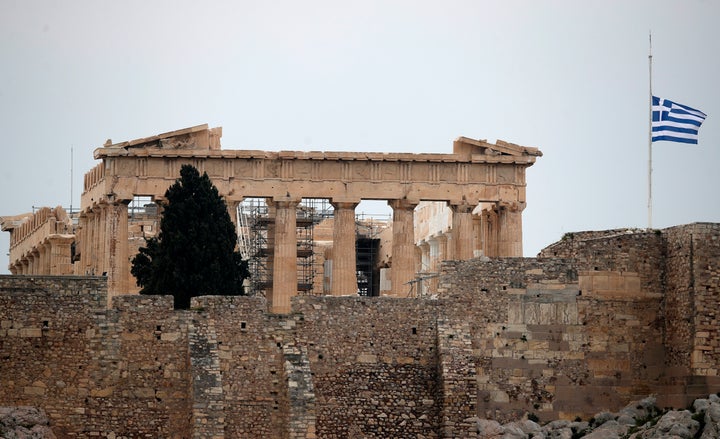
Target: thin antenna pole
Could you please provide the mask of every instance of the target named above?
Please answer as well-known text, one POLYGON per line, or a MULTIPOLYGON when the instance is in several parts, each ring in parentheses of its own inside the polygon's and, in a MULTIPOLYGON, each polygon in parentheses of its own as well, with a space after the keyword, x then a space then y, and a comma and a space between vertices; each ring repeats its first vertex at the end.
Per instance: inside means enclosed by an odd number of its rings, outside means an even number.
POLYGON ((71 144, 70 159, 70 211, 70 215, 72 215, 73 205, 73 152, 73 147, 71 144))
POLYGON ((649 111, 648 134, 648 229, 652 229, 652 116, 653 106, 652 99, 653 101, 652 86, 652 37, 650 32, 649 37, 649 53, 648 57, 649 73, 649 111))

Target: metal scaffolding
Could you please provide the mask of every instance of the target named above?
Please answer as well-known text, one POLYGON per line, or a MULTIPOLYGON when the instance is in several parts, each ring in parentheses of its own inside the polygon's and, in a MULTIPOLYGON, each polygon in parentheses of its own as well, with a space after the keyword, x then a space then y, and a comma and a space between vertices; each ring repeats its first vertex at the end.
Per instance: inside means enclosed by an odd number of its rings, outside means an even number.
MULTIPOLYGON (((238 245, 243 258, 249 261, 249 266, 251 275, 249 293, 255 295, 261 295, 272 286, 272 276, 271 261, 273 253, 273 232, 275 218, 273 208, 268 205, 265 198, 246 198, 238 207, 238 245)), ((322 294, 322 291, 314 291, 314 282, 317 270, 313 229, 316 224, 333 215, 332 207, 327 199, 303 199, 296 208, 297 254, 297 271, 298 275, 297 292, 302 295, 322 294)))

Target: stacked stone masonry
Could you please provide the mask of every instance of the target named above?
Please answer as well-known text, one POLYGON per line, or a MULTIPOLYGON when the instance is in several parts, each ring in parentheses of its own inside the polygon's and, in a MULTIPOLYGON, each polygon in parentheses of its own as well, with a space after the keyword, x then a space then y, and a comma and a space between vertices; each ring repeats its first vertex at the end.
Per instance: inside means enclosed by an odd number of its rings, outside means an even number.
POLYGON ((190 311, 173 311, 170 296, 116 296, 108 309, 106 278, 93 277, 0 276, 0 406, 32 405, 46 410, 57 437, 207 437, 222 438, 469 437, 474 415, 505 421, 531 412, 543 419, 587 417, 601 410, 617 410, 632 400, 656 393, 659 406, 685 407, 694 397, 720 391, 717 307, 720 278, 720 224, 694 224, 657 231, 622 230, 573 234, 544 250, 538 258, 476 259, 443 263, 438 299, 298 296, 293 298, 289 314, 269 314, 263 297, 195 297, 190 311))

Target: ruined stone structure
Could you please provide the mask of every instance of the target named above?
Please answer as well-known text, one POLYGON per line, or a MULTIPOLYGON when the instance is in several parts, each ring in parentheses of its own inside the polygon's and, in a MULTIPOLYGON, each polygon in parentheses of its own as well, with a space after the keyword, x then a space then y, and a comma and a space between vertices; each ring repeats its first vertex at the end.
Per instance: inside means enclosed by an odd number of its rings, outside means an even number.
POLYGON ((544 419, 587 417, 604 409, 616 411, 630 401, 656 393, 659 407, 684 407, 696 397, 720 391, 720 325, 716 316, 720 284, 720 224, 699 223, 662 230, 618 230, 569 234, 534 258, 476 258, 465 261, 448 261, 442 264, 438 299, 295 296, 289 314, 271 314, 263 297, 195 297, 191 311, 173 311, 171 297, 124 295, 114 297, 108 309, 105 277, 0 276, 0 406, 32 405, 46 410, 57 437, 128 437, 219 438, 472 437, 470 420, 476 416, 504 421, 531 412, 544 419))
MULTIPOLYGON (((431 154, 220 150, 221 129, 203 125, 151 137, 114 144, 110 141, 95 151, 95 158, 102 161, 85 176, 73 260, 74 274, 108 275, 108 298, 134 292, 134 281, 130 274, 128 204, 138 195, 161 201, 167 188, 177 179, 181 165, 191 164, 209 176, 234 213, 242 200, 251 197, 266 198, 273 213, 271 269, 273 282, 266 295, 273 313, 290 312, 290 299, 297 294, 297 265, 296 208, 303 198, 328 198, 334 208, 332 295, 355 294, 357 290, 355 240, 355 208, 362 199, 386 200, 393 210, 392 231, 392 256, 389 295, 406 297, 417 272, 413 209, 422 201, 441 201, 451 207, 454 236, 473 236, 473 210, 481 203, 487 207, 482 225, 482 247, 486 256, 522 256, 522 211, 525 205, 525 171, 541 154, 539 150, 499 141, 495 144, 461 137, 454 142, 452 154, 431 154)), ((472 257, 475 246, 473 240, 454 239, 446 254, 449 258, 466 259, 472 257)), ((21 267, 23 256, 11 246, 13 274, 26 273, 21 267)), ((12 240, 19 243, 28 232, 5 228, 18 236, 12 240)))
POLYGON ((73 273, 72 260, 72 245, 75 239, 72 221, 61 206, 52 209, 45 207, 41 208, 35 212, 9 217, 3 217, 0 222, 1 230, 11 232, 10 249, 10 272, 17 274, 38 274, 65 275, 73 273))

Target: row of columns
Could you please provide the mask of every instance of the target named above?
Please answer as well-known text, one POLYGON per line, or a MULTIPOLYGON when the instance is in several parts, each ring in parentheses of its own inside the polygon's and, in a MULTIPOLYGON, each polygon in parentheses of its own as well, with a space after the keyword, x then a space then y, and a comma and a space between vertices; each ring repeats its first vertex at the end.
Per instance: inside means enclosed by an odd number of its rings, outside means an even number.
POLYGON ((31 252, 9 267, 11 273, 18 275, 65 275, 72 274, 72 265, 70 259, 72 242, 74 241, 74 237, 70 235, 52 235, 48 237, 31 252))
MULTIPOLYGON (((130 265, 128 251, 128 200, 111 200, 94 205, 81 214, 79 227, 80 259, 74 274, 108 275, 108 301, 115 295, 128 293, 130 284, 130 265)), ((273 276, 271 290, 268 297, 272 313, 286 313, 290 311, 290 300, 297 292, 297 246, 296 209, 301 200, 289 197, 269 199, 269 210, 274 212, 275 222, 269 232, 273 250, 270 260, 273 276)), ((355 230, 355 209, 361 200, 331 200, 334 210, 332 296, 351 295, 357 293, 355 230)), ((402 199, 387 201, 393 211, 393 236, 392 247, 391 296, 406 297, 411 289, 410 285, 416 276, 416 247, 414 239, 414 210, 418 202, 402 199)), ((482 243, 483 254, 490 256, 522 256, 521 217, 522 209, 517 206, 500 206, 483 214, 478 238, 482 243)), ((449 259, 471 259, 477 247, 472 213, 474 206, 467 204, 451 204, 453 213, 451 239, 437 237, 424 247, 427 269, 437 272, 439 261, 449 259)), ((18 268, 18 274, 30 274, 47 265, 47 256, 39 257, 18 268)), ((236 203, 228 206, 229 212, 238 207, 236 203)))
MULTIPOLYGON (((474 257, 477 246, 476 241, 483 240, 487 246, 495 246, 498 250, 495 256, 522 256, 521 209, 509 209, 504 206, 497 207, 492 222, 485 221, 484 239, 477 234, 472 211, 475 206, 465 203, 451 205, 453 216, 452 238, 438 237, 423 248, 427 269, 436 272, 439 268, 439 261, 450 259, 466 260, 474 257), (488 239, 494 232, 496 239, 488 239)), ((296 209, 301 199, 277 198, 268 201, 275 217, 274 226, 270 231, 273 251, 270 260, 273 275, 272 288, 268 296, 272 313, 286 313, 290 311, 290 300, 297 292, 297 258, 296 209)), ((355 209, 359 201, 345 201, 331 200, 334 210, 332 283, 330 288, 331 296, 354 295, 357 291, 355 229, 355 209)), ((414 239, 414 210, 418 203, 404 199, 388 200, 393 213, 391 296, 404 297, 410 293, 412 281, 416 278, 416 247, 414 239)), ((488 249, 483 249, 485 254, 495 253, 488 249)))
POLYGON ((438 279, 434 275, 440 271, 440 262, 446 260, 466 260, 477 256, 476 251, 481 255, 492 257, 522 257, 522 211, 525 205, 521 203, 509 203, 505 204, 495 204, 482 211, 479 216, 473 215, 474 206, 465 204, 451 205, 452 213, 452 227, 449 231, 437 234, 420 243, 419 247, 421 251, 421 272, 432 274, 425 286, 431 291, 437 291, 438 279))

